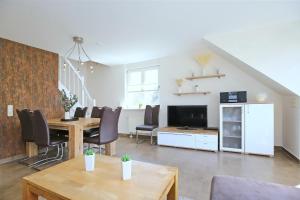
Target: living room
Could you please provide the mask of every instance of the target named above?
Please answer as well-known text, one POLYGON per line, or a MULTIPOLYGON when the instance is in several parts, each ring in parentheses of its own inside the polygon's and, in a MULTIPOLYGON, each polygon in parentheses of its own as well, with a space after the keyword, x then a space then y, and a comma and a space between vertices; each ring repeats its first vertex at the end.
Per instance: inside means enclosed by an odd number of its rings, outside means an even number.
POLYGON ((52 1, 36 2, 1 1, 0 6, 0 89, 2 98, 0 104, 1 117, 0 138, 0 199, 35 199, 39 196, 49 199, 195 199, 225 200, 230 199, 298 199, 300 192, 297 187, 300 183, 300 131, 299 127, 300 113, 300 89, 297 83, 300 68, 298 60, 300 48, 300 1, 294 1, 135 1, 52 1), (32 114, 34 136, 39 140, 40 128, 35 124, 40 116, 47 126, 50 143, 38 145, 40 141, 24 139, 29 130, 23 127, 19 111, 32 114), (92 171, 88 171, 87 156, 93 155, 92 171), (130 162, 130 175, 124 171, 126 161, 130 162), (102 116, 93 117, 98 108, 102 116), (63 182, 68 182, 69 186, 63 186, 63 182), (51 144, 51 139, 59 143, 51 144))

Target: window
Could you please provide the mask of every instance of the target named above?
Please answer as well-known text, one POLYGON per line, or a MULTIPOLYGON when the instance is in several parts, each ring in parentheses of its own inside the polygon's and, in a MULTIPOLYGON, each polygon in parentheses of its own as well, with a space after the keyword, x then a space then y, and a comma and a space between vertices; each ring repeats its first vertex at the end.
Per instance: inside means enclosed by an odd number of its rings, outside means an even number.
POLYGON ((159 104, 159 96, 158 73, 158 68, 157 66, 155 67, 148 67, 144 68, 132 69, 127 70, 126 76, 126 104, 128 108, 144 108, 146 104, 147 105, 154 105, 159 104))

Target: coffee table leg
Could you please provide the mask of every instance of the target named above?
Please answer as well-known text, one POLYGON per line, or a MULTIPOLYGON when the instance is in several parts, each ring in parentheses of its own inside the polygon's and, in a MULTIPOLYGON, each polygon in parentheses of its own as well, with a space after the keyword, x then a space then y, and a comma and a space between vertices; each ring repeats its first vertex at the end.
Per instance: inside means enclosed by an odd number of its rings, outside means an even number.
POLYGON ((115 141, 108 144, 105 144, 105 155, 112 156, 116 154, 116 142, 115 141))
POLYGON ((28 157, 32 157, 38 155, 38 148, 36 144, 32 142, 26 142, 26 154, 28 157))
POLYGON ((27 181, 23 180, 23 200, 38 200, 38 195, 34 193, 31 191, 30 190, 29 183, 28 185, 27 181))
POLYGON ((177 170, 175 177, 174 176, 174 180, 175 178, 174 183, 169 192, 167 196, 167 200, 178 200, 178 171, 177 170))
POLYGON ((69 150, 69 159, 71 159, 83 154, 83 130, 82 128, 78 126, 72 125, 73 126, 69 126, 68 131, 69 129, 69 142, 68 146, 69 150))

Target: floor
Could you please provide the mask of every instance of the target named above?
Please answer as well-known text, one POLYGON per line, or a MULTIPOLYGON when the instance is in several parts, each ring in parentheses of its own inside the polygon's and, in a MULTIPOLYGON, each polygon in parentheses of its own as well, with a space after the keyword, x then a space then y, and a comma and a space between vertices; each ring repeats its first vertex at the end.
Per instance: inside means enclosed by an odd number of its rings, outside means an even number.
MULTIPOLYGON (((209 200, 210 184, 211 180, 214 175, 227 175, 254 178, 254 179, 279 183, 292 186, 300 184, 300 165, 281 150, 277 150, 274 158, 251 155, 244 155, 233 153, 219 152, 219 153, 200 151, 150 145, 148 141, 137 145, 133 139, 122 137, 117 141, 117 157, 127 152, 133 159, 143 161, 179 167, 179 185, 180 199, 185 200, 209 200)), ((21 178, 37 171, 15 162, 7 164, 0 165, 0 200, 21 200, 21 178)))

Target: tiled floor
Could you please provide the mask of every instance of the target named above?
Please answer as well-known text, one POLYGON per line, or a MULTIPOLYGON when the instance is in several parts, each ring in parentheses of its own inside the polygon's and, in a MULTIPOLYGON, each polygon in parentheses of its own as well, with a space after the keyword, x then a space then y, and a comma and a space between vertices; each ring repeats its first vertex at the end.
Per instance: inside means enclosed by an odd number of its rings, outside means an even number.
MULTIPOLYGON (((200 151, 150 145, 148 141, 138 145, 136 144, 134 139, 130 139, 122 137, 118 140, 117 147, 117 156, 127 153, 131 155, 133 159, 143 161, 179 167, 179 191, 182 200, 209 200, 210 184, 211 180, 214 175, 228 175, 253 178, 259 180, 274 182, 289 185, 296 185, 300 184, 300 165, 288 156, 281 150, 277 151, 274 158, 259 156, 220 152, 219 153, 200 151)), ((0 166, 0 200, 17 200, 21 199, 21 178, 36 171, 28 168, 15 162, 0 166)))

